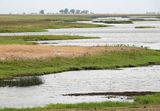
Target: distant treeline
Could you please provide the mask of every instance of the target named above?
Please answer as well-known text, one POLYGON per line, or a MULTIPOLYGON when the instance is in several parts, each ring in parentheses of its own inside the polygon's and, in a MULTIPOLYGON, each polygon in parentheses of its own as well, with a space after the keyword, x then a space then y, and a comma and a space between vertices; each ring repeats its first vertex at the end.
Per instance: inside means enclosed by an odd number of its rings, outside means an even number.
POLYGON ((87 14, 92 13, 87 10, 82 10, 76 9, 72 9, 64 8, 66 9, 61 9, 59 12, 59 13, 64 14, 87 14))
MULTIPOLYGON (((57 13, 62 14, 92 14, 94 13, 87 10, 83 10, 75 9, 70 9, 66 8, 64 9, 59 10, 59 12, 57 13)), ((42 15, 46 13, 45 12, 44 10, 40 10, 39 13, 40 14, 42 15)))

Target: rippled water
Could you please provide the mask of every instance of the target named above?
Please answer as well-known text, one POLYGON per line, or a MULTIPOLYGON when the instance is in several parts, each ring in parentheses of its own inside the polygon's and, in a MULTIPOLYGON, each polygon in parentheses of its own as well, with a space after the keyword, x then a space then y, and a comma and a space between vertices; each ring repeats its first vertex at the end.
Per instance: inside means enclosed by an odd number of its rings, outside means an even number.
MULTIPOLYGON (((6 87, 4 88, 0 88, 0 107, 23 107, 42 106, 51 103, 70 103, 89 102, 108 101, 106 100, 113 101, 126 101, 125 97, 124 99, 118 98, 113 98, 109 99, 104 96, 84 96, 74 97, 62 96, 63 94, 74 93, 79 93, 100 92, 110 92, 137 91, 160 91, 160 66, 151 66, 149 67, 129 68, 125 68, 121 70, 106 70, 74 71, 48 75, 42 76, 41 77, 45 82, 43 85, 31 87, 21 88, 15 88, 17 87, 10 88, 6 87)), ((133 100, 129 100, 127 101, 131 101, 133 100)))
POLYGON ((153 49, 160 49, 160 21, 146 21, 144 22, 134 22, 134 24, 113 24, 112 23, 113 27, 97 28, 91 28, 77 29, 79 28, 73 29, 55 29, 57 30, 50 29, 49 32, 51 33, 60 34, 73 35, 92 36, 101 37, 100 39, 76 40, 67 40, 49 41, 42 41, 38 43, 48 42, 52 45, 63 45, 88 46, 107 45, 116 45, 121 44, 130 45, 134 45, 139 47, 142 46, 147 47, 153 49), (157 28, 139 29, 135 29, 136 26, 157 26, 157 28))
MULTIPOLYGON (((100 39, 96 39, 78 40, 66 40, 48 41, 41 41, 38 43, 48 43, 51 45, 63 45, 88 46, 107 45, 115 45, 120 44, 131 45, 142 46, 147 47, 153 49, 160 49, 160 21, 143 21, 139 22, 134 22, 134 24, 110 24, 114 26, 110 27, 92 28, 78 28, 60 29, 51 29, 47 30, 50 32, 35 32, 17 33, 0 33, 0 36, 5 35, 37 35, 35 34, 44 35, 76 35, 89 36, 93 36, 100 37, 100 39), (155 26, 158 28, 135 29, 136 26, 155 26)), ((93 23, 91 22, 85 21, 87 22, 82 22, 85 23, 93 23)))

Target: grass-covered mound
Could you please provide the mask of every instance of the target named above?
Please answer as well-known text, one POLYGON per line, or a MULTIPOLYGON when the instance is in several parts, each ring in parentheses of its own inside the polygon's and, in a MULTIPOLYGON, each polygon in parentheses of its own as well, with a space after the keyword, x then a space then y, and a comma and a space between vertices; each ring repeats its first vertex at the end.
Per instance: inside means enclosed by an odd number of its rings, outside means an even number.
POLYGON ((11 78, 16 76, 33 75, 40 75, 52 73, 56 73, 65 71, 80 70, 99 69, 110 69, 124 67, 131 67, 147 65, 154 64, 160 64, 160 53, 159 51, 155 51, 144 49, 140 49, 132 48, 129 50, 125 50, 115 51, 113 50, 109 52, 108 52, 106 48, 106 51, 98 52, 98 54, 87 54, 87 53, 80 56, 74 57, 68 56, 70 57, 53 57, 42 59, 36 59, 12 60, 1 60, 0 63, 0 77, 1 79, 6 78, 11 78))

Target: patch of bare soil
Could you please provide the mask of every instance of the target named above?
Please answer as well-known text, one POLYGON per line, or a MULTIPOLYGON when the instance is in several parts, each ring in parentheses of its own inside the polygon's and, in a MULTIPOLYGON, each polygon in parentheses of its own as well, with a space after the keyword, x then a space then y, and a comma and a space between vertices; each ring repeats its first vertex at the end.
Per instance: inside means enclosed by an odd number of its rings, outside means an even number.
POLYGON ((21 59, 37 59, 41 58, 56 57, 58 56, 63 57, 76 57, 86 55, 92 54, 96 54, 102 52, 108 52, 119 51, 130 50, 133 48, 121 47, 82 47, 64 46, 49 46, 31 45, 0 45, 0 60, 21 59))

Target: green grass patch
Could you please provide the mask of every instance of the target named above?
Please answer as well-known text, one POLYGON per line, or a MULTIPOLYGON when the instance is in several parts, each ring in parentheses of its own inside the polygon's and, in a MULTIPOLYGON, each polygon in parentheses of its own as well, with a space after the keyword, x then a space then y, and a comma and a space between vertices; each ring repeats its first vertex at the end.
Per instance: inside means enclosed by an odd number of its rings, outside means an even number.
POLYGON ((87 15, 0 15, 0 21, 6 22, 21 21, 34 21, 32 20, 37 21, 43 20, 48 21, 59 21, 70 22, 83 21, 87 21, 93 19, 91 18, 95 18, 98 16, 92 15, 93 16, 87 15))
POLYGON ((18 32, 39 32, 48 31, 45 29, 53 29, 68 28, 88 28, 103 27, 107 27, 104 25, 91 24, 81 23, 77 23, 61 22, 42 22, 35 24, 37 23, 33 23, 33 24, 29 22, 28 23, 28 24, 11 25, 0 25, 0 33, 18 32))
POLYGON ((160 93, 158 93, 156 94, 143 96, 139 96, 135 97, 135 103, 138 104, 146 104, 153 105, 160 104, 160 93))
POLYGON ((114 102, 101 102, 99 103, 87 103, 71 104, 57 104, 49 105, 43 108, 25 108, 21 109, 11 108, 0 109, 0 111, 49 111, 53 110, 55 111, 59 109, 65 110, 66 109, 76 109, 74 110, 79 109, 83 110, 87 109, 85 110, 90 109, 95 109, 95 110, 111 107, 127 107, 131 105, 130 103, 114 102))
POLYGON ((154 51, 145 49, 139 50, 134 50, 134 49, 129 51, 109 52, 111 53, 106 52, 95 55, 88 55, 80 57, 70 58, 59 57, 53 58, 44 59, 40 60, 41 59, 27 60, 14 60, 0 61, 0 79, 8 78, 12 78, 16 76, 26 76, 33 75, 31 76, 42 75, 52 73, 56 73, 65 71, 78 70, 100 69, 110 69, 122 67, 132 67, 146 65, 155 64, 159 64, 160 62, 160 52, 158 51, 154 51))
POLYGON ((114 107, 125 107, 131 105, 130 103, 124 102, 101 102, 97 103, 86 103, 72 104, 52 104, 45 107, 48 109, 69 109, 73 108, 78 109, 91 109, 89 108, 94 109, 99 108, 114 107))
POLYGON ((89 16, 57 16, 59 15, 51 16, 46 16, 48 15, 42 16, 39 15, 35 16, 25 15, 23 16, 0 16, 0 33, 13 32, 37 32, 48 31, 45 29, 51 29, 68 28, 88 28, 101 27, 105 27, 105 25, 90 24, 82 23, 73 23, 77 21, 90 20, 93 18, 89 16))
POLYGON ((51 40, 66 40, 81 39, 94 39, 98 37, 91 37, 75 36, 59 35, 31 35, 29 36, 0 36, 0 44, 35 44, 35 43, 31 41, 36 41, 51 40))

